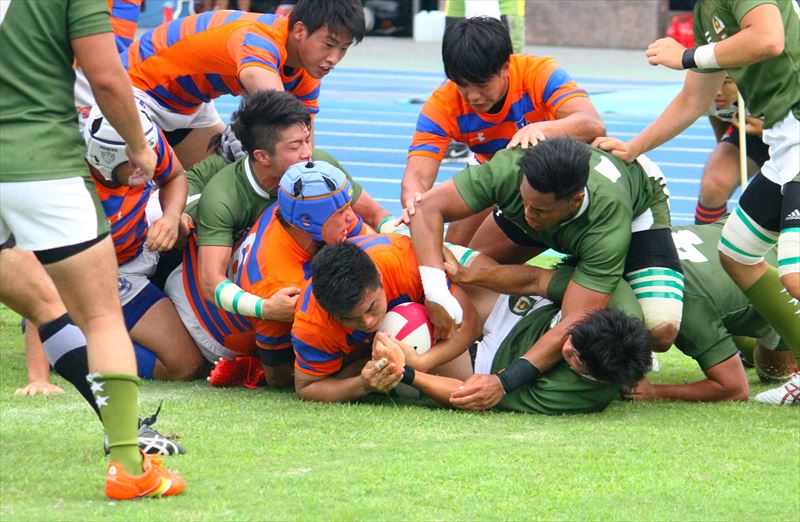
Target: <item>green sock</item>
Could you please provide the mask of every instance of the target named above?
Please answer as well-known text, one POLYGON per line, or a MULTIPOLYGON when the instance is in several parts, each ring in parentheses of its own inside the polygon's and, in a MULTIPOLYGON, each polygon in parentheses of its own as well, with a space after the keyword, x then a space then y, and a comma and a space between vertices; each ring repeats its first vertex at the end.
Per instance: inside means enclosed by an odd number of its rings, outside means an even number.
POLYGON ((766 273, 747 290, 745 294, 757 311, 777 332, 796 358, 800 357, 800 304, 787 293, 780 281, 777 270, 770 266, 766 273))
POLYGON ((110 454, 110 459, 123 465, 128 473, 136 476, 142 472, 142 457, 138 447, 138 394, 139 378, 133 375, 120 373, 92 373, 87 376, 102 418, 109 444, 110 454))
POLYGON ((734 336, 733 339, 734 343, 742 354, 742 358, 747 362, 752 365, 753 363, 753 357, 754 350, 756 346, 757 341, 755 338, 742 336, 734 336))

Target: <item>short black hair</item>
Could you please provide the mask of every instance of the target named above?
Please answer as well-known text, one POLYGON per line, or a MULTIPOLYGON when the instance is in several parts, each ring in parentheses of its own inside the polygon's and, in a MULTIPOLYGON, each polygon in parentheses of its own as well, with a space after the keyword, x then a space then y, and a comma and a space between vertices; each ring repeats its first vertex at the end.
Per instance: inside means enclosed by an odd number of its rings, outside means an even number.
POLYGON ((442 44, 442 58, 447 78, 459 85, 470 84, 483 84, 499 73, 504 65, 508 62, 513 51, 512 43, 506 27, 502 22, 494 18, 481 16, 456 21, 446 29, 442 44))
POLYGON ((652 361, 650 336, 642 321, 621 311, 612 309, 604 309, 592 313, 570 328, 572 344, 590 376, 600 381, 620 385, 632 386, 639 382, 651 368, 652 361))
POLYGON ((310 128, 311 120, 310 115, 306 107, 292 95, 284 91, 264 90, 253 93, 242 101, 238 110, 231 116, 231 126, 236 137, 251 157, 255 149, 263 149, 271 155, 275 154, 275 147, 283 131, 298 123, 310 128))
POLYGON ((327 27, 331 33, 337 34, 346 33, 352 36, 355 43, 361 42, 366 32, 366 27, 363 7, 360 0, 299 0, 293 9, 289 17, 289 31, 299 21, 306 25, 309 35, 323 27, 327 27))
POLYGON ((586 143, 566 137, 556 137, 547 139, 528 149, 517 163, 523 172, 528 183, 537 191, 543 193, 554 193, 557 200, 569 198, 584 188, 588 180, 591 151, 586 143))
POLYGON ((359 247, 348 241, 325 245, 314 257, 311 264, 312 282, 312 290, 315 297, 323 309, 336 319, 340 319, 352 312, 363 299, 368 290, 372 290, 381 287, 381 278, 377 268, 371 258, 359 247))

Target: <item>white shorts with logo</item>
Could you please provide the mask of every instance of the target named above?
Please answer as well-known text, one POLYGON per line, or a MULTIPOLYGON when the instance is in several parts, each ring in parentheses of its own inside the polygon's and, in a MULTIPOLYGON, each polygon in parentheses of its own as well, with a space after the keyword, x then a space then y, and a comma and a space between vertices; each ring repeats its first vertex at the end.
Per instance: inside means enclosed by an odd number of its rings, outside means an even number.
POLYGON ((789 182, 800 173, 800 122, 790 110, 786 117, 769 129, 763 130, 762 141, 769 146, 769 158, 761 168, 761 173, 772 182, 782 186, 789 182))
POLYGON ((118 287, 120 300, 123 307, 139 294, 150 282, 150 277, 155 273, 159 258, 159 254, 145 248, 137 257, 119 266, 118 281, 118 287))
POLYGON ((220 358, 235 359, 239 354, 226 348, 207 333, 198 321, 186 295, 183 282, 183 264, 181 264, 168 276, 164 290, 174 305, 185 327, 206 359, 212 363, 217 362, 220 358))
POLYGON ((536 296, 518 296, 500 295, 495 304, 483 327, 483 337, 478 343, 474 369, 474 374, 491 374, 493 360, 502 342, 513 328, 526 316, 531 312, 544 306, 552 304, 550 300, 536 296))
POLYGON ((5 242, 13 232, 17 244, 21 249, 38 251, 74 245, 95 239, 103 232, 108 230, 108 225, 104 215, 102 220, 98 219, 98 207, 97 196, 92 194, 84 178, 80 177, 62 179, 14 182, 0 182, 0 244, 5 242))
POLYGON ((153 98, 142 90, 134 88, 134 93, 135 97, 145 108, 148 114, 160 129, 165 132, 170 132, 181 129, 193 129, 213 127, 219 125, 224 125, 217 111, 213 100, 202 104, 191 114, 187 115, 174 112, 161 105, 153 98))

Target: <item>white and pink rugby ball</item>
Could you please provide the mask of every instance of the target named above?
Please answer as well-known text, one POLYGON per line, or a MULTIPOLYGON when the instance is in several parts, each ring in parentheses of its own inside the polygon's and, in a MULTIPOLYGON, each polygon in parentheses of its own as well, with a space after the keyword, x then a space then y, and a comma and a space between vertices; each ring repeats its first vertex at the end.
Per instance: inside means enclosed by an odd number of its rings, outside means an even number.
POLYGON ((426 307, 420 303, 410 302, 400 304, 394 307, 386 314, 381 329, 397 340, 404 342, 414 348, 418 354, 423 354, 430 350, 433 343, 433 327, 428 318, 426 307))

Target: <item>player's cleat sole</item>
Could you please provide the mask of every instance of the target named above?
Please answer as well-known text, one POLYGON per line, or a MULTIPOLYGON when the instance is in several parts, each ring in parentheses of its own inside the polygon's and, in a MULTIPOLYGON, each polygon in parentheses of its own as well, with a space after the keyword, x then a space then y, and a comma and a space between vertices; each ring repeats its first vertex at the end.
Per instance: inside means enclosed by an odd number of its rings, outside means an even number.
POLYGON ((132 500, 137 499, 179 495, 185 488, 185 482, 178 474, 166 469, 158 458, 150 455, 143 454, 143 473, 136 475, 129 474, 122 465, 116 462, 109 462, 107 472, 105 493, 106 497, 115 500, 132 500))
POLYGON ((265 374, 261 366, 260 360, 254 356, 239 356, 232 360, 221 358, 212 369, 208 378, 209 383, 216 387, 234 387, 243 386, 250 389, 255 389, 260 385, 266 384, 265 374))
POLYGON ((796 369, 794 373, 786 383, 778 387, 763 392, 756 395, 755 400, 762 403, 777 405, 800 405, 800 372, 796 369))

